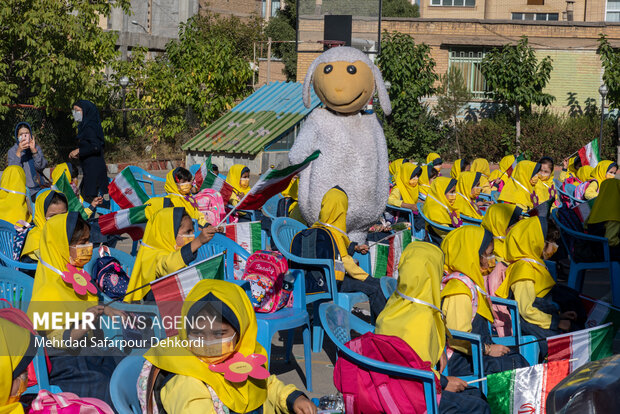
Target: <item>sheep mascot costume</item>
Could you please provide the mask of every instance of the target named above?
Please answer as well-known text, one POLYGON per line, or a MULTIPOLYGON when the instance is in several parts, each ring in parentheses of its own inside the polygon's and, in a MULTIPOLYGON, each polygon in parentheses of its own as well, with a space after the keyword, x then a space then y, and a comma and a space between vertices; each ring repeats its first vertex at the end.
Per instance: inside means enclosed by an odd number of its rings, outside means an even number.
POLYGON ((300 174, 298 201, 302 216, 308 224, 318 221, 322 198, 327 191, 335 186, 342 188, 348 196, 347 231, 351 242, 364 243, 370 226, 378 222, 385 208, 389 190, 388 153, 384 134, 375 114, 363 114, 362 111, 377 90, 381 106, 386 115, 391 114, 391 104, 380 71, 363 52, 351 47, 336 47, 328 50, 315 59, 309 68, 303 86, 303 101, 306 107, 310 107, 310 89, 312 84, 317 95, 325 106, 312 111, 303 125, 289 154, 291 164, 299 163, 317 149, 321 151, 321 155, 300 174))

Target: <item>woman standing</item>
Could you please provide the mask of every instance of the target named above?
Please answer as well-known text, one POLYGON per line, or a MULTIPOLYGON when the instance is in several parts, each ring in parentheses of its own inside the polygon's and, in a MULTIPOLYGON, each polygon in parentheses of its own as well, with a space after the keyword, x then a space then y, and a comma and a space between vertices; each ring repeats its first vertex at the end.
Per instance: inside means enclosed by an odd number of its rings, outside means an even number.
POLYGON ((98 111, 96 107, 92 102, 85 100, 78 100, 73 107, 73 116, 75 121, 78 122, 78 132, 77 136, 78 148, 72 151, 69 155, 70 158, 80 160, 83 172, 83 178, 80 191, 85 200, 90 203, 94 198, 107 194, 108 181, 107 174, 107 169, 104 158, 104 136, 98 111))
POLYGON ((8 166, 15 165, 22 167, 26 175, 26 184, 30 192, 30 196, 34 202, 37 192, 47 185, 43 176, 43 171, 47 166, 47 161, 43 155, 41 148, 36 142, 31 130, 31 126, 25 122, 19 122, 15 128, 15 138, 16 144, 7 152, 8 166))

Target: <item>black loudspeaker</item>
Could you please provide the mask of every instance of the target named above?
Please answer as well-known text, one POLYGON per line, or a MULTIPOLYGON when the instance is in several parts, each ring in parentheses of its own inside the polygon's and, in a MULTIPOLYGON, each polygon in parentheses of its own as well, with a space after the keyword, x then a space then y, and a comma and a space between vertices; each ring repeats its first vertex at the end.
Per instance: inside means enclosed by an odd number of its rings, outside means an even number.
POLYGON ((327 42, 332 41, 343 41, 345 46, 351 46, 352 26, 352 15, 324 15, 324 39, 326 43, 326 49, 330 47, 327 42))

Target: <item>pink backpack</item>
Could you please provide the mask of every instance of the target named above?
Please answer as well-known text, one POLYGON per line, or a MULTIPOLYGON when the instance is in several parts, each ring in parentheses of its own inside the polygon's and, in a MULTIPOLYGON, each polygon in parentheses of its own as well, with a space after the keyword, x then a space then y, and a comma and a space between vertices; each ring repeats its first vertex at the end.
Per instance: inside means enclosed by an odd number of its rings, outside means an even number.
POLYGON ((585 198, 585 193, 590 183, 597 180, 588 180, 578 185, 576 188, 573 197, 579 200, 584 200, 585 198))
POLYGON ((281 253, 267 250, 258 250, 248 258, 242 279, 250 282, 251 288, 251 301, 256 311, 264 313, 272 313, 286 306, 291 307, 293 302, 293 298, 291 293, 291 289, 283 289, 284 278, 288 271, 288 265, 287 261, 281 253))
POLYGON ((32 403, 30 407, 29 414, 114 414, 114 411, 103 401, 93 398, 81 398, 74 394, 65 392, 53 394, 46 390, 40 390, 36 398, 32 403))
MULTIPOLYGON (((500 337, 512 336, 512 324, 510 312, 505 305, 492 304, 492 309, 494 317, 493 325, 500 337)), ((488 293, 492 295, 499 287, 505 278, 505 272, 507 268, 502 262, 498 261, 495 267, 491 273, 485 277, 485 286, 488 293)))
POLYGON ((208 223, 215 225, 219 224, 226 214, 223 198, 219 192, 210 188, 205 188, 193 196, 197 204, 198 210, 203 213, 204 216, 208 223))
MULTIPOLYGON (((337 389, 342 393, 346 412, 352 414, 386 413, 390 414, 403 413, 426 413, 423 383, 414 380, 404 379, 364 369, 348 360, 340 351, 334 370, 334 383, 337 389)), ((431 364, 427 361, 422 361, 413 349, 400 337, 381 335, 369 332, 346 343, 347 347, 356 353, 375 360, 431 372, 431 364)), ((437 376, 435 380, 438 405, 440 399, 441 387, 437 376)))

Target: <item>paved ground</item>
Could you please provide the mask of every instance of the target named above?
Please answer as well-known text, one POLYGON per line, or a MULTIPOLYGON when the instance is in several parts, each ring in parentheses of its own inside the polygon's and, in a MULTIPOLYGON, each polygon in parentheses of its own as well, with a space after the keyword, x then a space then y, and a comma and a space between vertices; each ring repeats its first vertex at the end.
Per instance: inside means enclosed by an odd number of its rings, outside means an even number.
MULTIPOLYGON (((294 384, 302 390, 306 392, 305 363, 301 334, 301 330, 297 330, 293 350, 293 357, 289 363, 285 362, 284 342, 278 333, 273 336, 270 372, 277 375, 283 382, 294 384)), ((312 377, 313 392, 308 392, 309 397, 317 397, 332 394, 337 392, 333 384, 333 368, 336 358, 335 345, 325 336, 324 349, 319 353, 312 353, 312 377)), ((583 293, 596 298, 609 298, 610 294, 609 277, 606 272, 590 272, 586 275, 583 293)), ((127 252, 131 252, 131 240, 127 239, 117 245, 118 248, 127 252)), ((614 345, 614 353, 620 353, 620 336, 617 336, 614 345)), ((153 175, 164 177, 166 171, 154 171, 153 175)), ((163 193, 163 184, 157 183, 156 192, 163 193)), ((358 305, 362 309, 368 310, 368 303, 358 305)), ((449 176, 449 170, 443 170, 442 175, 449 176)), ((257 178, 253 176, 253 182, 257 178)))

